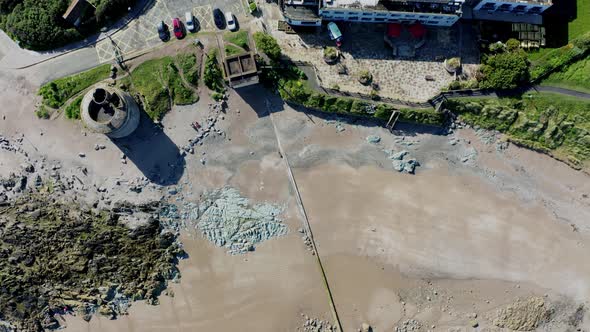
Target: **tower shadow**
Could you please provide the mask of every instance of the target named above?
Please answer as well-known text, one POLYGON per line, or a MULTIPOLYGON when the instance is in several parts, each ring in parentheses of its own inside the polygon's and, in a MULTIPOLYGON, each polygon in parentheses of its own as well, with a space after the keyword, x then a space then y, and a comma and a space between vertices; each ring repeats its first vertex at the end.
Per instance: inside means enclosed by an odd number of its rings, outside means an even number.
POLYGON ((177 184, 184 172, 185 166, 185 160, 178 147, 165 133, 162 128, 154 123, 142 109, 140 112, 140 122, 138 128, 130 135, 124 138, 111 138, 111 140, 125 155, 129 162, 132 162, 144 175, 148 179, 152 182, 159 185, 172 185, 177 184))

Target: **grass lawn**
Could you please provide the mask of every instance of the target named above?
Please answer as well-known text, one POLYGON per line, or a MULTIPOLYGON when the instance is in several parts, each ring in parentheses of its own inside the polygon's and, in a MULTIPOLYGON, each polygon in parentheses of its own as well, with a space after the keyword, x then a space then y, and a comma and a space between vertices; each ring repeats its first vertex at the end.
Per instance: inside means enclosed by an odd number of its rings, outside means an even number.
POLYGON ((590 0, 576 0, 577 12, 577 18, 568 24, 568 39, 571 40, 589 31, 590 31, 590 0))
POLYGON ((574 63, 562 71, 552 73, 549 77, 542 82, 542 85, 548 85, 566 88, 590 93, 590 56, 584 59, 574 63))
POLYGON ((224 35, 224 39, 228 42, 242 48, 247 51, 249 50, 249 41, 248 32, 243 30, 242 31, 234 32, 229 32, 224 35))
POLYGON ((149 60, 141 64, 131 72, 131 76, 132 84, 130 88, 132 92, 136 92, 143 96, 145 104, 144 108, 147 114, 153 119, 161 119, 164 114, 171 108, 171 101, 178 105, 194 103, 198 100, 198 96, 183 83, 177 67, 174 63, 172 56, 162 58, 149 60))
POLYGON ((245 51, 243 49, 230 44, 229 44, 225 46, 225 52, 226 56, 230 56, 242 53, 245 51))
POLYGON ((66 101, 78 93, 86 89, 92 85, 109 77, 110 75, 110 65, 105 64, 90 70, 74 75, 52 81, 44 85, 40 88, 39 93, 43 98, 43 104, 53 108, 58 108, 64 105, 66 101))
POLYGON ((458 114, 464 121, 488 129, 496 129, 508 135, 512 140, 528 147, 548 152, 575 167, 588 169, 590 165, 590 103, 585 100, 549 93, 528 93, 518 98, 470 98, 452 99, 445 106, 458 114))
POLYGON ((196 64, 197 61, 196 56, 194 53, 181 53, 183 54, 178 54, 175 59, 179 67, 183 72, 184 73, 186 73, 193 69, 193 68, 196 64))

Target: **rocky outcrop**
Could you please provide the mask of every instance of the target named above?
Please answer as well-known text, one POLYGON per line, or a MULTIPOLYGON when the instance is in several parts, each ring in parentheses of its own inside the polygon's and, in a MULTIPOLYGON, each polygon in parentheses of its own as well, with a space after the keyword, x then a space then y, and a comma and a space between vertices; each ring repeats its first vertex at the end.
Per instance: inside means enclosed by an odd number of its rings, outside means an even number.
POLYGON ((498 310, 497 315, 493 322, 496 326, 503 328, 507 328, 511 330, 522 331, 530 331, 535 329, 543 322, 548 320, 550 315, 550 311, 542 297, 533 297, 526 300, 520 300, 504 308, 498 310))
POLYGON ((18 331, 40 331, 57 328, 61 325, 54 315, 76 311, 89 321, 94 311, 112 317, 125 313, 132 300, 144 299, 151 303, 158 303, 157 298, 169 279, 175 278, 178 272, 176 265, 178 255, 183 253, 174 234, 164 231, 159 223, 157 202, 138 206, 127 203, 116 204, 113 210, 96 210, 46 194, 37 193, 22 195, 0 209, 0 321, 7 321, 14 325, 18 331), (141 221, 130 228, 123 223, 124 219, 134 215, 141 221))

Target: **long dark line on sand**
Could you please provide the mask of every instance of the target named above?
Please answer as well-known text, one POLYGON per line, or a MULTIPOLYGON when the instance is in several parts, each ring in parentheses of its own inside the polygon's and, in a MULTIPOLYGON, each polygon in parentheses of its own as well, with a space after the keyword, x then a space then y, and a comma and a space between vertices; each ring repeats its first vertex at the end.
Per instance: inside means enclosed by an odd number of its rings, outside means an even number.
POLYGON ((303 202, 295 179, 286 153, 283 149, 280 140, 278 130, 272 117, 271 104, 267 98, 265 104, 276 138, 279 151, 285 163, 290 181, 294 189, 297 202, 301 213, 303 217, 302 222, 308 236, 311 242, 313 250, 315 254, 316 260, 320 269, 326 290, 329 298, 333 318, 338 327, 339 331, 343 331, 342 326, 337 311, 332 293, 329 284, 326 273, 316 246, 313 234, 303 202))

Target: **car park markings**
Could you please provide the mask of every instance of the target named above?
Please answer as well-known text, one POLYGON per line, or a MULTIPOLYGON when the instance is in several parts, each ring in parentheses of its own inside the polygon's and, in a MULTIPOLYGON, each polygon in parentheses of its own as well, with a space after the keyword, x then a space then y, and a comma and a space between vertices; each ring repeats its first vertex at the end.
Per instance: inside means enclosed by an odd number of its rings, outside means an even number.
POLYGON ((198 6, 193 8, 192 13, 199 23, 201 30, 208 30, 213 29, 214 25, 213 23, 212 8, 209 4, 204 6, 198 6))
POLYGON ((95 47, 100 64, 111 61, 116 58, 116 47, 121 55, 125 55, 136 51, 154 46, 160 41, 157 32, 157 24, 162 21, 169 25, 172 18, 164 2, 162 1, 157 1, 153 8, 148 11, 145 15, 142 15, 123 29, 115 33, 109 38, 103 40, 97 43, 95 47))

